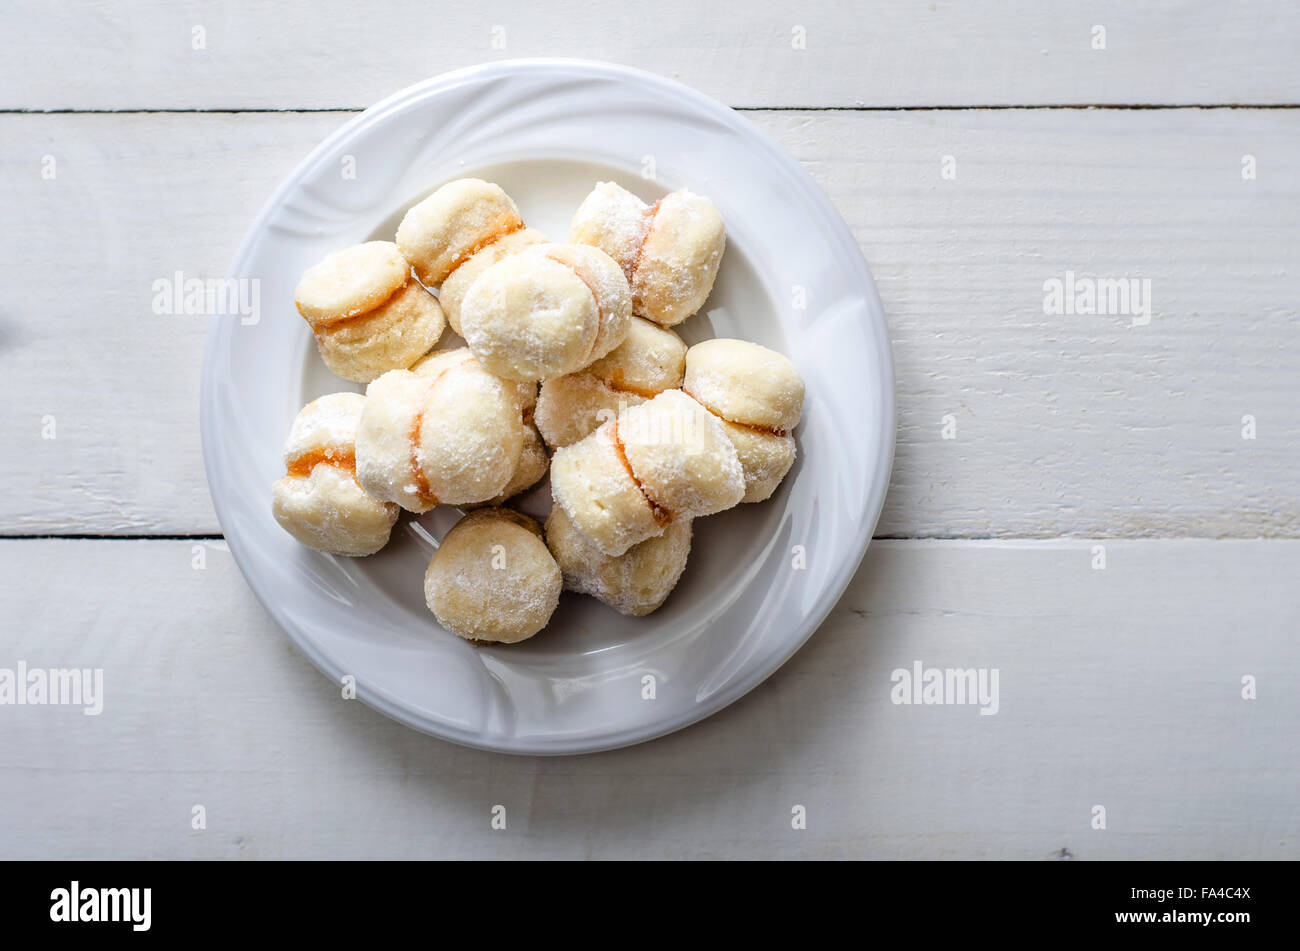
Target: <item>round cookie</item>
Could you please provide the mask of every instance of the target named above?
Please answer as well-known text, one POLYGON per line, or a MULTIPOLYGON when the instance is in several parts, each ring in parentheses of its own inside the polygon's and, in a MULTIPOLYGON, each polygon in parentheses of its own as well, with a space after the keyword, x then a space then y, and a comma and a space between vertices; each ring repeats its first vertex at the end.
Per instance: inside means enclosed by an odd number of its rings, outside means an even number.
POLYGON ((586 370, 616 390, 634 393, 648 399, 665 390, 680 387, 684 375, 687 347, 678 334, 640 317, 634 317, 629 324, 628 334, 621 344, 605 356, 593 362, 586 370))
POLYGON ((769 498, 796 460, 796 443, 789 433, 800 421, 805 385, 793 365, 785 356, 751 342, 728 339, 714 339, 694 345, 687 353, 683 390, 725 422, 725 429, 744 468, 746 488, 744 502, 758 502, 769 498))
POLYGON ((417 372, 402 370, 388 372, 370 384, 356 437, 357 476, 361 485, 369 494, 414 512, 425 512, 439 503, 458 505, 483 502, 503 492, 517 466, 525 435, 517 387, 488 373, 471 357, 450 351, 417 372))
POLYGON ((306 476, 288 475, 274 483, 272 494, 272 511, 277 522, 300 543, 309 548, 341 556, 360 557, 375 554, 386 545, 399 511, 396 505, 378 501, 363 491, 351 472, 320 462, 306 476))
POLYGON ((645 402, 645 398, 636 394, 617 391, 595 376, 584 371, 543 381, 536 406, 535 420, 546 444, 554 449, 573 445, 584 438, 605 422, 613 420, 631 406, 645 402))
POLYGON ((443 627, 465 639, 513 644, 531 637, 546 625, 558 604, 562 583, 561 571, 547 547, 535 522, 522 514, 503 508, 486 508, 468 514, 447 533, 426 570, 424 588, 427 605, 443 627))
POLYGON ((725 229, 719 212, 707 198, 685 190, 672 192, 650 206, 612 182, 602 182, 587 196, 571 221, 570 241, 600 248, 620 263, 632 289, 634 313, 665 326, 675 326, 701 309, 712 290, 725 248, 725 229))
POLYGON ((467 178, 447 183, 407 211, 396 232, 396 244, 423 284, 429 287, 437 287, 458 267, 491 243, 522 229, 524 225, 514 202, 499 186, 479 179, 467 178))
POLYGON ((764 501, 770 497, 793 465, 797 454, 796 441, 791 435, 778 435, 723 421, 723 427, 736 452, 744 474, 745 493, 741 501, 747 503, 764 501))
POLYGON ((457 334, 461 334, 460 312, 464 297, 469 288, 486 269, 503 259, 528 247, 549 243, 545 235, 533 228, 524 228, 501 237, 477 251, 444 279, 439 290, 439 299, 449 324, 457 334))
POLYGON ((570 445, 584 437, 605 421, 613 418, 629 406, 636 405, 667 389, 679 387, 683 379, 686 347, 677 334, 642 318, 633 317, 626 340, 607 355, 580 372, 543 381, 536 411, 537 424, 548 445, 555 447, 570 445))
POLYGON ((543 442, 535 426, 526 422, 523 445, 512 476, 505 489, 497 496, 482 504, 486 506, 498 506, 533 487, 546 475, 549 467, 549 459, 543 442))
POLYGON ((787 434, 800 421, 805 385, 795 367, 784 355, 749 341, 720 338, 697 343, 687 351, 683 389, 716 415, 731 422, 787 434))
POLYGON ((613 424, 627 462, 649 498, 675 518, 696 518, 720 512, 739 503, 745 492, 744 474, 736 453, 720 421, 681 390, 668 390, 645 403, 629 408, 613 424))
POLYGON ((633 193, 612 182, 598 182, 576 211, 571 221, 569 240, 574 243, 598 247, 619 263, 631 283, 636 261, 649 221, 650 206, 633 193))
POLYGON ((483 271, 466 292, 460 310, 461 331, 471 349, 488 370, 509 380, 535 381, 574 372, 609 353, 626 338, 631 320, 631 294, 620 267, 600 250, 582 246, 548 244, 534 246, 507 257, 483 271))
POLYGON ((321 357, 332 372, 355 382, 369 382, 387 370, 406 368, 435 345, 446 325, 440 302, 417 282, 395 244, 375 240, 332 253, 304 273, 295 290, 295 306, 313 329, 321 357))
MULTIPOLYGON (((549 460, 544 445, 532 419, 537 400, 537 384, 503 380, 493 377, 516 396, 519 406, 523 436, 519 457, 514 466, 510 480, 500 494, 481 502, 463 502, 458 504, 466 507, 498 505, 532 487, 545 475, 549 467, 549 460)), ((474 369, 486 373, 466 346, 453 349, 433 351, 410 368, 413 373, 430 377, 449 367, 473 363, 474 369)))
POLYGON ((576 527, 605 555, 621 555, 633 545, 663 533, 673 516, 652 503, 632 473, 618 442, 615 421, 610 421, 573 445, 556 450, 551 461, 551 487, 555 504, 563 508, 576 527))
MULTIPOLYGON (((484 369, 467 346, 443 350, 436 350, 428 354, 410 367, 412 372, 427 376, 431 376, 450 366, 472 362, 479 371, 484 369)), ((513 392, 518 400, 522 417, 526 421, 531 419, 537 402, 538 390, 536 381, 528 382, 506 380, 495 378, 513 392)))
POLYGON ((318 398, 303 408, 295 419, 285 445, 286 476, 275 483, 272 490, 272 511, 278 523, 295 539, 310 548, 340 555, 358 557, 373 554, 385 546, 400 509, 395 505, 376 500, 364 492, 355 477, 355 436, 365 400, 359 393, 337 393, 318 398))
POLYGON ((625 615, 644 616, 658 609, 670 594, 685 569, 691 545, 692 521, 688 519, 674 521, 661 536, 651 538, 633 546, 622 555, 614 557, 606 555, 575 527, 562 507, 556 506, 545 524, 546 541, 561 570, 565 588, 594 597, 625 615))
POLYGON ((549 459, 543 442, 535 426, 528 422, 525 426, 525 435, 519 458, 510 481, 499 497, 499 501, 503 502, 533 487, 545 476, 549 468, 549 459))
POLYGON ((354 317, 378 307, 410 279, 410 268, 394 243, 385 241, 371 241, 330 253, 321 261, 304 272, 295 290, 295 301, 298 312, 310 323, 324 325, 354 317))
POLYGON ((676 519, 688 519, 711 514, 738 504, 745 494, 744 474, 735 450, 724 431, 722 422, 680 390, 669 390, 644 403, 630 408, 575 444, 556 450, 552 460, 551 482, 553 498, 583 534, 605 555, 620 555, 636 544, 659 535, 676 519))

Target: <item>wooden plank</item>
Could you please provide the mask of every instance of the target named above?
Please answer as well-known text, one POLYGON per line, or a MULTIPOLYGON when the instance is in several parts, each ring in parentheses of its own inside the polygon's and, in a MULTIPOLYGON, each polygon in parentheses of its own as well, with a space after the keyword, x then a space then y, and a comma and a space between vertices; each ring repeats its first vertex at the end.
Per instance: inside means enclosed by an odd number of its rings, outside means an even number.
POLYGON ((26 0, 6 5, 0 19, 9 54, 0 62, 0 107, 11 109, 302 108, 362 108, 408 85, 444 71, 507 58, 551 56, 592 58, 641 67, 678 79, 731 105, 752 107, 994 105, 1085 103, 1295 103, 1300 70, 1294 55, 1300 24, 1286 0, 1249 5, 1100 2, 1081 8, 1067 0, 960 3, 850 3, 828 0, 762 8, 737 0, 706 3, 677 0, 602 5, 570 0, 547 4, 418 5, 391 0, 369 3, 361 15, 355 4, 327 0, 293 11, 249 0, 212 6, 141 0, 126 6, 102 0, 57 4, 26 0), (1105 29, 1104 49, 1094 49, 1097 26, 1105 29))
POLYGON ((205 570, 195 570, 189 541, 0 541, 6 636, 0 666, 102 667, 105 699, 99 717, 66 707, 0 706, 0 797, 13 821, 0 824, 0 856, 7 858, 558 857, 1195 858, 1288 858, 1300 833, 1300 759, 1294 727, 1300 705, 1293 639, 1300 614, 1292 589, 1300 541, 1108 541, 1106 570, 1093 570, 1091 541, 1070 542, 877 541, 837 610, 803 650, 763 686, 715 717, 670 737, 634 749, 579 758, 535 759, 474 752, 419 735, 347 700, 291 648, 254 600, 220 542, 207 545, 205 570), (893 671, 924 666, 998 669, 998 713, 982 717, 976 705, 894 705, 893 671), (507 830, 490 830, 490 809, 507 807, 507 830), (807 809, 807 830, 790 828, 795 804, 807 809), (195 804, 206 807, 207 830, 190 828, 195 804), (1240 697, 1245 675, 1255 677, 1258 700, 1240 697), (1096 805, 1106 807, 1106 830, 1091 828, 1096 805))
MULTIPOLYGON (((890 113, 758 112, 750 117, 807 165, 849 222, 872 266, 890 323, 898 374, 899 440, 893 485, 878 531, 886 536, 1294 536, 1300 533, 1300 497, 1295 479, 1300 413, 1293 391, 1300 346, 1292 273, 1300 234, 1299 114, 1293 111, 1060 111, 890 113), (1150 279, 1151 323, 1133 326, 1134 317, 1044 314, 1045 281, 1079 277, 1150 279), (1257 179, 1242 179, 1244 155, 1254 156, 1257 179), (1246 415, 1256 420, 1257 439, 1241 438, 1246 415), (944 156, 954 157, 956 179, 942 178, 944 156), (946 416, 956 425, 955 440, 942 438, 946 416)), ((1 531, 8 533, 216 533, 202 472, 196 418, 198 375, 206 326, 202 318, 153 315, 151 282, 180 270, 188 276, 220 276, 262 200, 304 154, 347 116, 326 114, 0 116, 0 202, 23 228, 11 230, 0 272, 8 296, 0 306, 0 392, 12 408, 1 420, 1 531), (45 155, 56 157, 57 179, 40 177, 45 155), (57 440, 41 439, 46 416, 56 419, 57 440)))

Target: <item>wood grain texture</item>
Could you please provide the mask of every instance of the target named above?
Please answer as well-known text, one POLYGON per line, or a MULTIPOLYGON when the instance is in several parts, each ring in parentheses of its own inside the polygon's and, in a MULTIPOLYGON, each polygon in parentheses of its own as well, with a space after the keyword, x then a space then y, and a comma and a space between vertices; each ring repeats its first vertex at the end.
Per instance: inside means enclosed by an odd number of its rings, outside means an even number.
POLYGON ((155 278, 223 275, 244 231, 280 179, 354 110, 445 70, 519 56, 582 56, 652 69, 739 108, 804 163, 847 219, 873 269, 889 321, 898 373, 899 449, 879 534, 927 540, 878 540, 831 618, 781 671, 737 704, 684 732, 632 749, 580 758, 532 759, 468 751, 412 732, 351 701, 301 657, 258 605, 221 541, 0 540, 0 666, 93 666, 106 672, 105 712, 0 705, 0 858, 484 857, 1293 858, 1299 832, 1295 565, 1300 564, 1300 409, 1295 398, 1300 352, 1294 273, 1300 242, 1300 111, 1290 110, 931 109, 974 106, 1300 104, 1300 22, 1292 4, 985 2, 771 4, 658 2, 451 5, 307 3, 15 2, 0 9, 0 114, 0 150, 0 203, 9 226, 0 242, 0 534, 216 534, 199 448, 197 400, 206 319, 158 316, 149 308, 155 278), (998 668, 1000 713, 982 718, 975 707, 891 704, 891 671, 913 665, 998 668), (1151 279, 1153 320, 1043 313, 1043 282, 1066 275, 1151 279), (1092 570, 1094 536, 1105 536, 1106 570, 1092 570), (508 829, 491 831, 489 809, 506 805, 508 829), (807 831, 790 829, 792 805, 807 807, 807 831), (1242 676, 1257 678, 1258 700, 1241 699, 1242 676), (207 830, 190 828, 193 805, 207 807, 207 830), (1107 830, 1090 828, 1094 805, 1106 806, 1107 830), (1106 50, 1092 50, 1093 26, 1106 26, 1106 50), (1256 419, 1257 439, 1241 439, 1244 415, 1256 419), (52 109, 123 114, 29 115, 52 109))
POLYGON ((189 542, 27 541, 0 543, 0 583, 9 614, 0 664, 104 669, 104 712, 92 718, 71 707, 0 707, 0 856, 7 858, 208 857, 776 857, 1053 858, 1264 858, 1293 858, 1300 824, 1294 635, 1300 608, 1291 592, 1300 541, 1107 541, 1107 569, 1091 570, 1091 543, 877 541, 836 611, 802 651, 753 694, 699 725, 642 747, 592 756, 549 760, 479 753, 416 734, 340 694, 294 650, 257 605, 220 542, 207 545, 205 570, 194 570, 189 542), (982 717, 975 706, 893 705, 891 672, 919 661, 928 666, 999 669, 999 713, 982 717), (506 805, 507 830, 490 830, 490 809, 506 805), (1241 699, 1241 677, 1256 677, 1258 700, 1241 699), (189 827, 194 804, 207 808, 207 830, 189 827), (791 830, 792 806, 807 808, 807 830, 791 830), (1105 806, 1107 829, 1090 828, 1093 806, 1105 806))
POLYGON ((815 0, 798 4, 661 0, 605 5, 574 1, 527 5, 499 0, 470 4, 304 2, 263 4, 248 0, 218 5, 144 0, 127 5, 100 0, 58 4, 23 0, 6 5, 0 20, 8 52, 0 61, 0 107, 27 109, 134 109, 361 108, 409 84, 448 70, 504 58, 566 56, 599 59, 652 69, 738 107, 902 106, 1097 103, 1294 103, 1300 83, 1294 51, 1300 38, 1300 21, 1286 0, 1247 5, 1193 4, 1172 0, 1136 5, 1116 0, 1079 5, 1063 0, 904 3, 815 0), (1105 27, 1105 50, 1092 48, 1095 26, 1105 27), (203 28, 202 49, 195 49, 195 27, 203 28))
MULTIPOLYGON (((890 324, 898 376, 899 440, 894 480, 877 533, 905 537, 1190 536, 1294 536, 1300 533, 1300 485, 1295 481, 1300 410, 1294 397, 1300 342, 1294 288, 1300 197, 1300 112, 1242 110, 1106 111, 1032 110, 899 113, 755 112, 750 117, 805 164, 849 222, 875 275, 890 324), (1153 313, 1149 325, 1133 327, 1129 316, 1044 315, 1044 282, 1071 272, 1091 278, 1150 278, 1153 313), (1242 179, 1242 156, 1255 156, 1257 179, 1242 179), (1256 417, 1257 439, 1241 439, 1245 415, 1256 417), (956 179, 941 178, 944 156, 953 156, 956 179), (951 414, 957 438, 942 439, 942 420, 951 414)), ((348 118, 341 114, 0 115, 0 203, 21 226, 7 231, 0 261, 0 393, 12 409, 0 418, 1 533, 216 533, 198 448, 197 391, 206 319, 153 315, 151 283, 180 269, 188 276, 219 277, 264 198, 314 144, 348 118), (41 439, 45 417, 55 417, 57 439, 41 439), (47 154, 57 161, 54 181, 40 175, 47 154)), ((267 319, 296 319, 287 308, 267 319)))

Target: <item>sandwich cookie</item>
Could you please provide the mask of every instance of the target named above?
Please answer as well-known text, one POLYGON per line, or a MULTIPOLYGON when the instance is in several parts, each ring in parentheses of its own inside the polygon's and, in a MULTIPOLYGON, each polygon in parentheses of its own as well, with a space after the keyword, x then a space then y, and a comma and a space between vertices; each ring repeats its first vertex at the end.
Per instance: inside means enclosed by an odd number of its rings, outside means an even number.
POLYGON ((697 343, 687 351, 683 390, 723 422, 725 431, 737 453, 745 475, 744 503, 769 499, 796 459, 796 444, 791 432, 800 421, 805 385, 792 363, 783 355, 749 341, 720 338, 697 343))
POLYGON ((630 290, 621 268, 607 255, 595 247, 547 244, 529 247, 490 266, 469 286, 460 309, 461 332, 470 348, 488 370, 509 380, 536 381, 575 372, 606 355, 625 340, 632 319, 630 290))
POLYGON ((355 438, 365 399, 357 393, 336 393, 318 398, 305 406, 295 418, 284 448, 286 476, 275 483, 272 490, 272 510, 277 522, 300 543, 315 550, 355 557, 370 555, 384 547, 399 513, 398 506, 372 498, 362 489, 355 476, 355 438))
POLYGON ((721 511, 738 504, 745 493, 743 469, 721 421, 680 390, 669 390, 605 423, 579 442, 557 450, 552 459, 551 481, 553 497, 576 527, 604 554, 618 556, 639 542, 661 535, 674 520, 701 517, 721 511))
POLYGON ((662 535, 637 543, 620 556, 607 556, 575 527, 561 506, 554 506, 545 526, 546 541, 560 568, 566 589, 592 596, 627 616, 644 616, 658 609, 675 587, 685 568, 690 550, 693 522, 689 519, 674 520, 662 535))
POLYGON ((638 405, 666 390, 680 387, 684 375, 686 346, 677 334, 642 318, 633 317, 626 340, 607 355, 578 373, 547 379, 542 383, 536 411, 537 426, 549 446, 555 448, 573 444, 629 406, 638 405))
POLYGON ((522 420, 519 387, 486 371, 467 349, 439 352, 413 370, 390 371, 371 383, 357 432, 356 451, 358 481, 371 495, 420 514, 439 504, 463 505, 484 502, 503 493, 517 468, 526 434, 522 420))
POLYGON ((701 309, 711 292, 725 248, 725 229, 720 215, 709 199, 686 190, 672 192, 650 206, 613 182, 602 182, 586 197, 571 222, 570 242, 601 248, 620 264, 631 287, 634 313, 667 327, 680 323, 701 309))
POLYGON ((436 344, 446 325, 440 302, 413 278, 410 268, 394 243, 375 240, 334 252, 304 273, 295 290, 296 309, 311 326, 323 361, 331 371, 346 379, 366 384, 388 370, 407 368, 436 344))

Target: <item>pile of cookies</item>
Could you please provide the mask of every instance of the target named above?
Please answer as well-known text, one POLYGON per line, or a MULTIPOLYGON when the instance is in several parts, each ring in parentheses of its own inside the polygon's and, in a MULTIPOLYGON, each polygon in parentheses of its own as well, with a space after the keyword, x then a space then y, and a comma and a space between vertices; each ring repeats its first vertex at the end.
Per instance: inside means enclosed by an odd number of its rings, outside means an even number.
POLYGON ((371 241, 331 254, 303 274, 295 293, 297 310, 312 328, 325 366, 347 380, 367 384, 365 395, 344 391, 319 398, 300 410, 284 446, 285 475, 272 489, 273 512, 279 524, 304 546, 357 558, 383 549, 401 510, 419 514, 443 504, 471 510, 445 535, 424 576, 425 601, 443 627, 469 640, 515 643, 545 628, 564 588, 587 594, 628 615, 648 615, 665 601, 686 567, 695 519, 770 497, 792 465, 805 386, 789 359, 754 343, 716 338, 688 348, 672 328, 701 309, 713 286, 726 243, 722 218, 709 200, 683 189, 648 205, 615 183, 599 183, 578 208, 567 244, 554 243, 525 224, 514 201, 498 185, 470 178, 448 183, 407 211, 392 242, 371 241), (541 481, 549 470, 554 505, 545 526, 503 504, 541 481), (448 324, 466 345, 436 348, 448 324))

